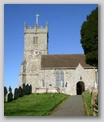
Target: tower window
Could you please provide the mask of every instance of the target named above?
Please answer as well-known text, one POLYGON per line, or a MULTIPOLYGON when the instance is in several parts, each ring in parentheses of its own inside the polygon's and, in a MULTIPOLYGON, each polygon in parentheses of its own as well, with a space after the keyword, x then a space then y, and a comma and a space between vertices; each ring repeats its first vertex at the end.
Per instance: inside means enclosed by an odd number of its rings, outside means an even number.
POLYGON ((33 44, 38 44, 38 37, 34 37, 33 40, 33 44))

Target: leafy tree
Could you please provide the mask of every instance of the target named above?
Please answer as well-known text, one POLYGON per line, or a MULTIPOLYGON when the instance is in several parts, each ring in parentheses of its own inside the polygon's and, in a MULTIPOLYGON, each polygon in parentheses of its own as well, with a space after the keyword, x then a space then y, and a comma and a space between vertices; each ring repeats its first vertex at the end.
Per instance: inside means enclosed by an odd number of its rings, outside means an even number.
POLYGON ((88 15, 86 19, 86 21, 84 21, 81 27, 81 41, 80 39, 83 48, 84 50, 84 52, 86 56, 86 63, 87 63, 94 66, 98 66, 98 6, 96 9, 91 12, 92 13, 88 15))

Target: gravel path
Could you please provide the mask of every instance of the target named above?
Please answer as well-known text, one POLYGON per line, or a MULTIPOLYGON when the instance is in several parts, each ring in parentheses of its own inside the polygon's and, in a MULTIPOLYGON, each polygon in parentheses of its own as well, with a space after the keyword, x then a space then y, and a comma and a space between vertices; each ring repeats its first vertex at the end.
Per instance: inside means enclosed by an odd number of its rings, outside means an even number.
POLYGON ((85 116, 84 102, 83 101, 82 95, 74 95, 76 96, 71 96, 64 101, 55 109, 54 110, 50 116, 85 116))

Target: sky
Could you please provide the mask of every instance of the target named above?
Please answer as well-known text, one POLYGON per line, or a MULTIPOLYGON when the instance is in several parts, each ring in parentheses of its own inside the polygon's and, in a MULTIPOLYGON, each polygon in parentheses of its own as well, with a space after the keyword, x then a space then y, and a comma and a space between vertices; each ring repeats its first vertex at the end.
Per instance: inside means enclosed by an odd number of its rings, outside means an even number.
POLYGON ((51 54, 84 54, 84 52, 80 42, 81 37, 80 34, 81 26, 86 19, 87 15, 88 15, 99 5, 95 4, 4 4, 4 86, 8 87, 11 86, 13 90, 14 88, 18 87, 19 83, 19 78, 21 63, 22 62, 24 58, 23 54, 24 48, 24 22, 26 22, 28 27, 30 26, 34 27, 36 20, 36 16, 34 16, 38 13, 40 15, 38 19, 38 24, 39 28, 41 26, 45 27, 46 26, 46 22, 48 22, 49 28, 49 34, 48 53, 51 54))

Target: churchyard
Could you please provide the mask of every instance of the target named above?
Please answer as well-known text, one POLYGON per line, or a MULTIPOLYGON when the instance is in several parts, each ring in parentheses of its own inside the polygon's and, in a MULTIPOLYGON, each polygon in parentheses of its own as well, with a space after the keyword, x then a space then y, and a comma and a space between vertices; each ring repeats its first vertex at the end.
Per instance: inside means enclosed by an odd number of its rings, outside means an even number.
MULTIPOLYGON (((47 93, 49 92, 43 93, 31 93, 31 89, 32 89, 31 85, 25 84, 22 85, 24 86, 17 88, 15 88, 14 93, 13 95, 11 87, 9 87, 8 94, 5 87, 4 88, 4 116, 46 116, 50 115, 50 114, 53 110, 56 107, 63 101, 68 97, 70 97, 70 95, 59 93, 61 92, 53 93, 47 93)), ((83 92, 82 97, 83 95, 84 104, 87 116, 98 116, 98 91, 97 89, 93 89, 92 92, 88 92, 88 91, 83 92)))
POLYGON ((23 82, 22 86, 19 86, 19 88, 15 88, 14 90, 14 94, 12 91, 12 89, 9 85, 8 91, 7 89, 4 85, 4 102, 9 102, 15 99, 19 99, 17 98, 22 97, 25 95, 28 95, 32 93, 32 86, 28 84, 24 84, 23 82))
POLYGON ((64 100, 68 97, 69 97, 69 95, 57 93, 44 93, 38 94, 32 93, 34 94, 26 95, 24 96, 14 100, 10 102, 5 102, 4 105, 4 116, 44 116, 49 115, 52 110, 64 100))

